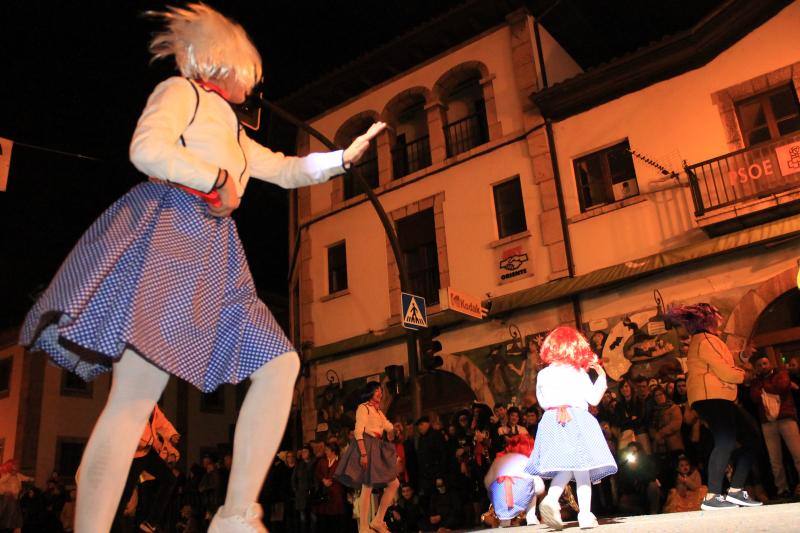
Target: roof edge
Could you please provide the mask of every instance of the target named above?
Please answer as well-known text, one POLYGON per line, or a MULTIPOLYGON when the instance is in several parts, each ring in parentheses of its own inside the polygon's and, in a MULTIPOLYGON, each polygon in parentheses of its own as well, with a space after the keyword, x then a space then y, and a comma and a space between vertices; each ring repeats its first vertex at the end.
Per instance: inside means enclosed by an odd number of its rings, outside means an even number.
POLYGON ((755 2, 748 0, 731 0, 689 29, 665 38, 657 42, 540 91, 532 93, 529 97, 539 108, 544 116, 553 120, 562 120, 630 93, 703 66, 789 5, 794 0, 766 0, 755 2))

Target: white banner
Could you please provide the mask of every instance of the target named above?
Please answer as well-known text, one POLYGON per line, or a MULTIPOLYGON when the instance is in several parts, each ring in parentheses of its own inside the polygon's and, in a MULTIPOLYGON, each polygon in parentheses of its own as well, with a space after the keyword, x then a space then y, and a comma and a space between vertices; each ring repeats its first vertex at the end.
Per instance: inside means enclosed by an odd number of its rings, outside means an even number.
POLYGON ((0 138, 0 192, 6 191, 9 172, 13 141, 4 138, 0 138))

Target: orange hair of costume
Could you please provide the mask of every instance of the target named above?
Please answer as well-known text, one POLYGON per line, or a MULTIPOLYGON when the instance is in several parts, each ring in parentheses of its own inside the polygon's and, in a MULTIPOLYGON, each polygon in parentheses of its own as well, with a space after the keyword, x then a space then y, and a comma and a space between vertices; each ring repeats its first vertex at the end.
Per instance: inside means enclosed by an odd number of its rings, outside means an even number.
POLYGON ((566 326, 559 326, 550 332, 543 343, 539 354, 542 361, 548 364, 557 363, 569 365, 578 369, 587 370, 591 364, 597 361, 597 357, 582 334, 574 328, 566 326))

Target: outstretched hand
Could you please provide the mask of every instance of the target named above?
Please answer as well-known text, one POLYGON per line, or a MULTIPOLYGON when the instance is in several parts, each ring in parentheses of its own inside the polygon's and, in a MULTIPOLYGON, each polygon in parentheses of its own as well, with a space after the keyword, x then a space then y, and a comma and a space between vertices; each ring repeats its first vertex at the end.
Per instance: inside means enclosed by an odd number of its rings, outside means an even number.
POLYGON ((355 138, 348 148, 344 149, 343 159, 346 166, 357 162, 369 148, 370 141, 386 128, 386 124, 382 122, 375 122, 367 131, 367 132, 355 138))

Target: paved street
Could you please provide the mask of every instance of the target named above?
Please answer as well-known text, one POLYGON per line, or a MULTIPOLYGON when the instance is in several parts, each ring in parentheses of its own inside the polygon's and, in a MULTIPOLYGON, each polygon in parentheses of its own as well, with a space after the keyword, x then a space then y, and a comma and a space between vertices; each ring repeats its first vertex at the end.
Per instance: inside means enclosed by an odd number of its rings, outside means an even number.
MULTIPOLYGON (((601 526, 593 531, 600 533, 613 532, 653 532, 664 533, 679 532, 683 533, 766 532, 800 532, 800 503, 792 503, 750 508, 743 508, 726 511, 702 511, 686 513, 663 514, 652 516, 641 516, 601 520, 601 526)), ((484 530, 497 532, 518 533, 549 531, 552 530, 544 525, 526 527, 484 530)), ((579 531, 577 522, 568 522, 563 531, 579 531)))

